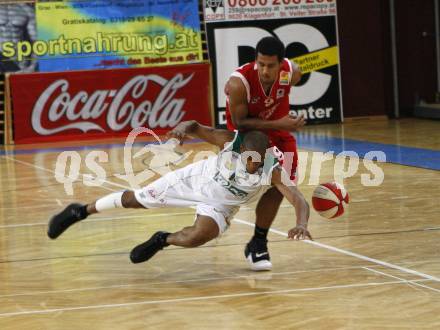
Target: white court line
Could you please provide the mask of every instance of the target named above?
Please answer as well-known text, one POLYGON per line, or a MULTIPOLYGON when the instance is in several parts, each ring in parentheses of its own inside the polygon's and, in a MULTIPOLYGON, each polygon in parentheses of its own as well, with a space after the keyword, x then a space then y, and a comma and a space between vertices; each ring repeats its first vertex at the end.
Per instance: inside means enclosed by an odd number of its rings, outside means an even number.
MULTIPOLYGON (((352 269, 362 269, 367 266, 351 266, 347 267, 343 267, 327 268, 284 272, 257 273, 250 275, 241 275, 233 276, 213 277, 170 281, 150 282, 142 284, 125 284, 105 286, 81 288, 76 288, 59 290, 28 292, 0 295, 0 298, 14 297, 19 296, 28 296, 75 292, 92 291, 106 289, 116 289, 130 287, 137 287, 146 288, 155 285, 161 285, 181 283, 203 282, 234 279, 245 280, 249 279, 258 280, 266 280, 265 276, 277 276, 292 275, 304 273, 324 272, 338 271, 352 269)), ((423 281, 429 281, 424 279, 423 281)))
MULTIPOLYGON (((241 206, 240 209, 240 211, 255 211, 255 207, 241 206)), ((294 209, 292 205, 290 204, 282 204, 281 203, 280 208, 291 208, 293 212, 294 210, 294 209)))
POLYGON ((440 227, 430 227, 423 229, 427 231, 432 230, 436 230, 440 229, 440 227))
MULTIPOLYGON (((332 246, 314 241, 307 240, 303 240, 303 242, 324 248, 332 251, 337 252, 357 258, 381 265, 385 267, 396 269, 401 271, 422 277, 428 279, 436 281, 440 281, 438 277, 433 276, 402 267, 393 264, 352 252, 334 247, 332 246)), ((4 156, 7 159, 21 163, 25 165, 34 167, 48 172, 55 173, 55 172, 45 168, 37 166, 31 163, 20 161, 12 157, 4 156)), ((240 219, 234 218, 233 221, 250 226, 254 227, 254 224, 240 219)), ((287 237, 287 233, 282 232, 278 230, 270 228, 270 231, 276 233, 285 237, 287 237)), ((116 184, 107 180, 101 180, 104 182, 121 187, 126 188, 128 187, 122 185, 116 184)))
MULTIPOLYGON (((302 240, 302 242, 313 245, 333 251, 337 252, 357 258, 381 265, 385 267, 391 268, 395 269, 427 279, 435 281, 440 281, 440 279, 437 277, 416 271, 403 267, 398 266, 393 264, 352 252, 334 247, 332 246, 314 241, 306 240, 302 240)), ((37 166, 31 163, 20 161, 14 158, 6 156, 2 156, 9 159, 25 165, 34 167, 48 172, 55 173, 55 172, 42 167, 37 166)), ((254 227, 254 224, 240 219, 234 218, 233 221, 250 226, 254 227)), ((125 189, 129 187, 118 184, 112 182, 107 180, 102 180, 103 182, 107 182, 108 184, 117 186, 125 189)), ((278 230, 270 228, 270 231, 277 234, 287 237, 287 233, 282 232, 278 230)), ((107 187, 101 187, 108 189, 107 187)))
POLYGON ((29 209, 33 209, 48 208, 52 208, 53 206, 53 204, 49 204, 51 205, 44 205, 26 206, 21 205, 14 207, 7 207, 1 208, 6 211, 7 210, 15 210, 20 209, 18 210, 29 209))
MULTIPOLYGON (((373 282, 361 284, 353 284, 318 287, 314 287, 295 289, 290 289, 255 292, 247 292, 243 293, 219 295, 205 296, 201 296, 182 298, 159 300, 154 300, 114 304, 92 305, 73 307, 56 308, 50 309, 34 310, 4 313, 0 313, 0 317, 7 317, 24 315, 43 314, 54 313, 66 311, 73 311, 112 308, 145 305, 159 304, 176 303, 207 300, 220 299, 255 296, 270 295, 285 294, 297 292, 306 292, 326 290, 337 289, 356 288, 398 284, 405 284, 405 282, 399 281, 389 281, 385 282, 373 282)), ((426 281, 421 279, 416 281, 426 281)))
MULTIPOLYGON (((34 164, 16 159, 13 157, 5 156, 1 156, 9 160, 15 161, 16 162, 20 164, 36 168, 40 170, 54 174, 56 174, 56 172, 46 168, 38 166, 34 164)), ((104 180, 99 180, 101 181, 109 184, 110 185, 116 186, 120 188, 127 189, 127 187, 123 185, 108 181, 109 180, 102 179, 104 180)), ((114 191, 116 191, 112 189, 102 185, 98 187, 100 187, 107 190, 114 191)), ((73 182, 77 181, 80 182, 83 180, 79 179, 74 180, 73 182)), ((85 175, 80 173, 78 174, 84 177, 85 175)), ((60 185, 62 185, 61 182, 60 185)))
POLYGON ((429 286, 417 283, 413 283, 413 280, 406 280, 402 278, 373 269, 372 269, 368 267, 362 267, 362 268, 372 272, 375 273, 388 277, 395 279, 397 279, 409 283, 407 284, 412 284, 418 286, 429 289, 433 291, 440 292, 440 290, 437 289, 429 286))
MULTIPOLYGON (((143 215, 122 216, 106 217, 101 218, 89 219, 81 223, 87 223, 104 221, 108 221, 128 219, 143 218, 166 217, 172 218, 173 216, 184 215, 194 215, 194 212, 179 212, 177 213, 161 213, 155 214, 157 213, 149 214, 147 213, 143 215)), ((41 222, 37 223, 30 223, 10 225, 0 225, 0 229, 7 228, 31 227, 34 226, 47 226, 48 222, 41 222)), ((149 210, 144 210, 147 212, 149 210)))
MULTIPOLYGON (((427 279, 435 281, 440 281, 440 278, 430 275, 413 270, 403 267, 398 266, 387 262, 372 258, 359 254, 349 251, 338 248, 325 244, 314 241, 308 240, 302 240, 301 242, 314 245, 323 248, 336 252, 351 256, 356 258, 364 260, 390 268, 396 269, 406 273, 412 274, 427 279)), ((234 218, 233 220, 235 222, 253 227, 255 226, 254 224, 244 220, 234 218)), ((270 231, 285 237, 287 237, 287 233, 271 228, 270 231)))

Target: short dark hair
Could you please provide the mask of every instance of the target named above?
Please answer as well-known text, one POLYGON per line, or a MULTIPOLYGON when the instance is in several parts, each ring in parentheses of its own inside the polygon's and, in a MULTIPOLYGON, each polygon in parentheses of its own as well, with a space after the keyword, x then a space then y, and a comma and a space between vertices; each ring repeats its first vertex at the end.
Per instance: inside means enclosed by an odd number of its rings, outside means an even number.
POLYGON ((250 151, 264 152, 268 148, 270 144, 268 136, 264 133, 260 131, 250 131, 245 134, 243 141, 243 147, 250 151))
POLYGON ((263 55, 272 56, 276 55, 277 56, 279 61, 281 62, 285 56, 285 47, 283 43, 278 39, 274 37, 270 36, 269 37, 265 37, 261 39, 258 43, 256 47, 256 52, 255 57, 257 57, 259 53, 263 55))

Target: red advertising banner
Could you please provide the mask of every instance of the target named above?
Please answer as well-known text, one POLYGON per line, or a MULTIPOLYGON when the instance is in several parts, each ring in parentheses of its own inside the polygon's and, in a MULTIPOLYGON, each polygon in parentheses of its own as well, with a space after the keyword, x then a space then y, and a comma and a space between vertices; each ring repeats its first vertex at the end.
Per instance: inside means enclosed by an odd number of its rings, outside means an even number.
POLYGON ((194 119, 206 125, 212 126, 210 104, 210 64, 188 64, 168 67, 88 71, 21 74, 10 75, 10 82, 14 121, 14 139, 16 143, 29 143, 111 137, 127 135, 133 128, 142 127, 150 128, 158 134, 164 134, 182 121, 194 119))

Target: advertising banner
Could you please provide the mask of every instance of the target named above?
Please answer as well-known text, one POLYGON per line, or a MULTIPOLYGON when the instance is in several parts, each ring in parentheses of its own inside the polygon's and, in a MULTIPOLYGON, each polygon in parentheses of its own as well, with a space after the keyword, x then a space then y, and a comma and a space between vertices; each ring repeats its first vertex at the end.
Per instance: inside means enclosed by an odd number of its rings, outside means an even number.
POLYGON ((197 0, 174 0, 170 1, 154 0, 92 0, 86 1, 73 0, 69 1, 57 1, 37 2, 34 7, 28 4, 0 4, 0 26, 5 25, 0 31, 0 44, 1 58, 4 68, 0 68, 3 72, 20 71, 31 72, 36 70, 37 62, 39 71, 44 72, 108 68, 145 67, 199 62, 203 61, 199 13, 197 0), (23 70, 26 66, 32 69, 23 70))
POLYGON ((37 36, 35 16, 35 9, 34 4, 26 3, 0 3, 0 73, 11 72, 33 72, 37 70, 37 62, 35 59, 35 55, 30 52, 25 51, 20 57, 14 56, 12 51, 14 47, 21 47, 24 45, 32 44, 36 40, 37 36))
POLYGON ((213 64, 215 117, 216 126, 225 126, 225 115, 226 97, 224 93, 224 87, 232 72, 238 67, 255 59, 255 47, 260 39, 267 36, 276 36, 286 45, 286 57, 297 63, 303 73, 303 77, 298 85, 293 87, 290 94, 290 103, 291 113, 295 115, 302 114, 307 118, 308 123, 333 122, 340 122, 342 118, 339 53, 337 34, 336 0, 205 0, 205 18, 207 22, 207 37, 210 58, 213 64))
POLYGON ((330 16, 336 16, 337 12, 336 7, 336 0, 205 0, 205 22, 220 21, 258 20, 265 19, 275 19, 297 17, 330 16))
POLYGON ((206 125, 212 126, 210 106, 210 64, 188 64, 183 65, 155 68, 126 69, 55 73, 39 73, 10 75, 10 81, 14 119, 14 139, 16 143, 35 143, 47 141, 59 141, 110 137, 127 135, 133 128, 144 127, 151 129, 157 134, 162 134, 176 126, 179 122, 194 119, 206 125))

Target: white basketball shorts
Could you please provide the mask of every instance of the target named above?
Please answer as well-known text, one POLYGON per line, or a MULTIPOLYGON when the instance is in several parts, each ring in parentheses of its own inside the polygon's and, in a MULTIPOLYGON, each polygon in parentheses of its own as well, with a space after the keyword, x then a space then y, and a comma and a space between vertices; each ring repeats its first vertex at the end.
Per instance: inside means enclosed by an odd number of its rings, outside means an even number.
POLYGON ((135 196, 138 202, 147 208, 184 207, 196 206, 196 215, 201 215, 211 217, 217 224, 219 228, 219 236, 223 234, 228 228, 231 220, 238 210, 240 206, 223 205, 220 200, 215 203, 211 203, 203 199, 198 188, 201 184, 209 184, 208 180, 205 182, 201 181, 201 177, 196 163, 181 169, 168 173, 159 179, 140 189, 135 190, 135 196))

